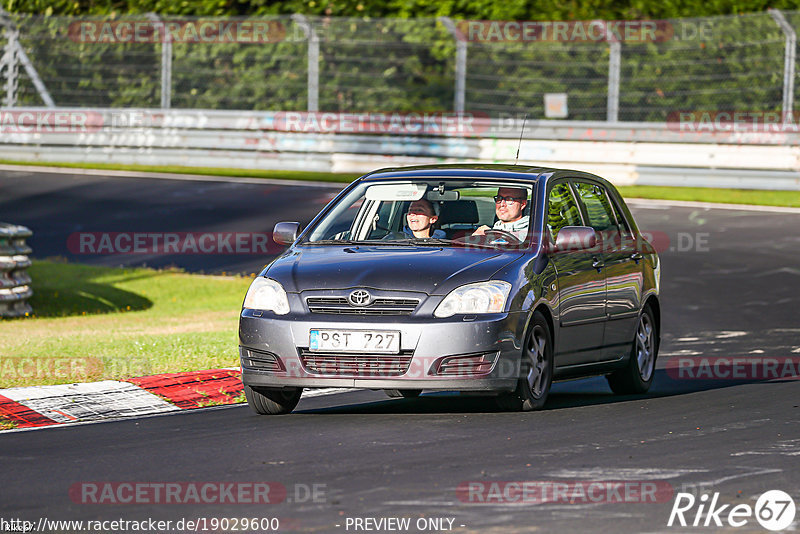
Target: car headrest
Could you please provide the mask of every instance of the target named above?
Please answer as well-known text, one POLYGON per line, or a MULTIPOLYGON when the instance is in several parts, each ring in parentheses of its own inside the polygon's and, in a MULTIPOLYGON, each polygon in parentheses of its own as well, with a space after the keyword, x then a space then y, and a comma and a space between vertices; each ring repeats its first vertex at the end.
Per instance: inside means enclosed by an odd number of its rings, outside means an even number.
POLYGON ((440 208, 438 225, 446 225, 456 223, 474 224, 479 222, 479 216, 476 201, 472 200, 459 200, 455 201, 445 201, 440 204, 440 208))

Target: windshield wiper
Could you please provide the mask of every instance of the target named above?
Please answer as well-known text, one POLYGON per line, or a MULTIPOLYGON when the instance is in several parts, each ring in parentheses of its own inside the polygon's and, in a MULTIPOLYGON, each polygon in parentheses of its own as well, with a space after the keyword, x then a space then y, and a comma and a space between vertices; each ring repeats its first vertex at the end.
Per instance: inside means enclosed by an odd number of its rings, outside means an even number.
POLYGON ((457 240, 442 238, 427 238, 422 240, 418 241, 419 244, 428 244, 439 245, 443 244, 467 247, 474 247, 494 249, 498 247, 483 243, 473 243, 461 240, 457 240))
POLYGON ((377 240, 356 240, 334 239, 327 239, 315 241, 305 241, 300 244, 307 245, 339 245, 384 246, 440 246, 444 245, 464 247, 471 247, 489 249, 497 249, 498 245, 492 245, 484 243, 477 243, 441 238, 399 238, 401 239, 385 240, 381 239, 377 240))
POLYGON ((363 246, 386 245, 390 246, 395 245, 402 245, 406 246, 410 244, 415 244, 417 240, 407 239, 385 240, 358 240, 336 239, 323 239, 325 240, 311 241, 305 241, 301 244, 318 245, 359 245, 363 246))
POLYGON ((415 246, 420 244, 421 240, 414 238, 399 238, 397 239, 386 239, 362 241, 361 244, 377 246, 415 246))
POLYGON ((318 245, 356 245, 364 243, 359 241, 344 239, 321 239, 323 240, 311 241, 306 240, 299 244, 318 245))

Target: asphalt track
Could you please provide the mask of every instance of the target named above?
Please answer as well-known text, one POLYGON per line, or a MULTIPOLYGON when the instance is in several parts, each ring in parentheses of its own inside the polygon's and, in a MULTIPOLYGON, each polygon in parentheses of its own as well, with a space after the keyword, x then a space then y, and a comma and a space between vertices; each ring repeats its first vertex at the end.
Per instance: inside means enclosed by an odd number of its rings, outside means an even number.
MULTIPOLYGON (((676 357, 800 357, 800 214, 676 207, 637 202, 631 205, 640 227, 661 237, 663 336, 654 388, 645 396, 613 397, 602 378, 556 384, 546 410, 535 413, 496 413, 484 399, 447 394, 390 400, 378 391, 354 391, 303 399, 293 415, 271 418, 254 416, 245 405, 140 419, 0 434, 0 519, 104 519, 278 517, 283 531, 355 532, 353 518, 412 518, 410 532, 437 532, 445 529, 416 529, 417 518, 448 518, 455 532, 707 532, 721 530, 712 526, 681 529, 667 526, 675 495, 661 502, 597 502, 573 498, 573 502, 470 502, 455 490, 464 483, 516 481, 649 481, 694 494, 719 492, 718 504, 754 504, 761 493, 777 488, 790 494, 800 508, 800 382, 796 380, 738 380, 679 378, 665 369, 676 357), (71 486, 89 482, 278 482, 287 488, 288 499, 276 504, 81 504, 70 497, 71 486), (317 484, 318 502, 307 499, 306 489, 317 484)), ((268 231, 276 220, 308 221, 335 189, 223 183, 206 183, 41 174, 5 173, 0 178, 0 219, 32 227, 35 256, 70 255, 65 244, 70 233, 84 231, 268 231)), ((104 264, 178 265, 193 271, 253 271, 267 261, 260 257, 174 256, 169 258, 124 256, 70 256, 73 260, 104 264)), ((752 517, 744 528, 722 527, 726 531, 765 532, 752 517)), ((790 529, 799 529, 800 511, 790 529)), ((697 505, 685 517, 693 521, 697 505)))

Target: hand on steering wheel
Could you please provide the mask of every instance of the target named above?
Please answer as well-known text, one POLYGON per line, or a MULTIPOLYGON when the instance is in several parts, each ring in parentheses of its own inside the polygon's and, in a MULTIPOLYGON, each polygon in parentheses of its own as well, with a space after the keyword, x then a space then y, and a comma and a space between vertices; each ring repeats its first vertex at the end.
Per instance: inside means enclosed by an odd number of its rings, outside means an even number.
POLYGON ((484 235, 491 240, 492 235, 496 235, 496 239, 505 239, 508 243, 513 245, 522 243, 522 241, 518 238, 511 232, 499 229, 489 229, 484 231, 484 235))

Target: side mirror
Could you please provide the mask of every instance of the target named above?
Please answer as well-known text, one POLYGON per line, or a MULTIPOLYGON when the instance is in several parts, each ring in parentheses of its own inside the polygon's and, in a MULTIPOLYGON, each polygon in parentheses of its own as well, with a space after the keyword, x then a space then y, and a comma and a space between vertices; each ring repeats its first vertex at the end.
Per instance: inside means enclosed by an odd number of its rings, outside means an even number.
POLYGON ((553 252, 576 251, 590 249, 595 247, 597 243, 596 231, 593 228, 585 226, 565 226, 558 233, 553 252))
POLYGON ((276 243, 284 245, 291 245, 296 240, 300 226, 300 222, 278 222, 275 226, 273 232, 273 239, 276 243))

